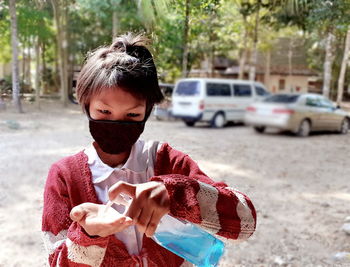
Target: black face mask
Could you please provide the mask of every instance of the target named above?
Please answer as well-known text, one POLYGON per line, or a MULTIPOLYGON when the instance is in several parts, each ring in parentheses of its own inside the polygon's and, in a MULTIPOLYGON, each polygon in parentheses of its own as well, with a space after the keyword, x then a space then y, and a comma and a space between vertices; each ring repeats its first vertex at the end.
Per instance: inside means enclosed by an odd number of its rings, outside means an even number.
POLYGON ((101 120, 95 120, 91 118, 87 107, 86 111, 89 121, 89 126, 90 132, 92 136, 99 146, 105 153, 112 154, 119 154, 128 151, 130 151, 132 147, 144 130, 145 124, 151 112, 152 108, 148 109, 146 112, 145 117, 143 121, 123 121, 101 120))

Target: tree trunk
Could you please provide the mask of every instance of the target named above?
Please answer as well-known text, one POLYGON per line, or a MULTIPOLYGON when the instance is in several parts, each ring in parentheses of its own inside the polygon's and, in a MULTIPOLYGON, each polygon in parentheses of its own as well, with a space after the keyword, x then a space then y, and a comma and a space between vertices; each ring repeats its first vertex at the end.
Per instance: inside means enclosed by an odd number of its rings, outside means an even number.
POLYGON ((337 103, 339 106, 342 100, 344 87, 344 82, 347 64, 348 63, 350 46, 350 28, 349 26, 347 33, 345 43, 344 53, 339 76, 338 83, 337 102, 337 103))
POLYGON ((211 45, 210 58, 210 77, 212 77, 212 79, 215 75, 215 49, 214 45, 211 45))
MULTIPOLYGON (((208 46, 210 47, 209 55, 210 61, 210 76, 208 76, 213 78, 215 75, 215 31, 213 31, 215 30, 211 31, 209 38, 209 42, 208 46)), ((214 29, 214 25, 210 23, 209 26, 212 29, 214 29)))
POLYGON ((333 50, 333 46, 335 39, 334 35, 330 32, 329 32, 327 37, 326 44, 326 53, 324 65, 324 72, 323 91, 323 95, 328 98, 329 98, 330 94, 330 87, 332 75, 332 66, 334 59, 333 50))
POLYGON ((42 42, 41 47, 41 62, 42 66, 41 71, 41 79, 42 83, 41 85, 42 89, 42 93, 46 94, 45 93, 47 90, 47 86, 46 82, 45 77, 47 70, 46 70, 45 53, 46 49, 45 42, 42 42))
POLYGON ((187 70, 188 60, 188 40, 189 22, 189 14, 190 4, 190 0, 186 0, 185 9, 185 20, 184 24, 183 41, 183 48, 182 67, 182 77, 184 77, 184 78, 188 76, 187 70))
POLYGON ((112 29, 112 40, 117 36, 118 32, 118 18, 116 10, 114 10, 112 16, 112 24, 113 22, 112 29))
MULTIPOLYGON (((61 77, 60 72, 61 72, 60 68, 60 64, 59 57, 60 59, 59 50, 59 46, 57 41, 54 46, 55 51, 55 55, 57 59, 57 60, 54 61, 54 70, 53 74, 54 78, 54 87, 59 89, 60 91, 60 81, 61 77)), ((56 36, 57 38, 59 37, 57 36, 56 36)))
POLYGON ((35 91, 36 93, 35 98, 36 106, 39 110, 40 108, 40 76, 41 78, 40 71, 40 41, 38 37, 37 40, 35 48, 36 65, 35 78, 35 91))
POLYGON ((68 14, 67 1, 62 1, 63 5, 62 20, 62 26, 63 24, 62 31, 62 45, 63 55, 62 59, 63 63, 63 74, 64 86, 62 87, 61 96, 62 101, 64 106, 68 106, 68 64, 69 66, 68 59, 68 29, 67 25, 68 21, 68 14))
POLYGON ((239 64, 239 70, 238 79, 244 79, 245 69, 247 59, 249 52, 249 48, 244 48, 244 50, 242 52, 241 59, 240 57, 239 64))
POLYGON ((12 51, 12 91, 13 103, 15 107, 19 113, 23 113, 22 105, 21 104, 20 99, 19 72, 18 51, 17 27, 16 6, 16 0, 10 0, 9 3, 9 8, 11 20, 11 29, 12 51))
POLYGON ((255 21, 254 38, 253 50, 252 52, 250 66, 249 76, 249 80, 254 81, 256 77, 256 73, 257 57, 257 50, 258 36, 259 18, 260 4, 260 0, 258 3, 258 9, 256 15, 255 21))
POLYGON ((25 81, 26 79, 26 55, 25 50, 26 52, 25 42, 24 42, 22 50, 22 72, 21 74, 19 70, 19 77, 21 77, 22 81, 25 81))
POLYGON ((293 53, 293 40, 291 37, 290 39, 288 53, 288 71, 289 89, 291 93, 294 93, 294 85, 292 81, 293 81, 292 77, 293 73, 293 67, 292 63, 293 53))
POLYGON ((247 21, 247 17, 245 16, 243 16, 244 26, 244 34, 243 43, 244 47, 241 52, 241 56, 239 62, 239 70, 238 79, 244 79, 245 67, 246 62, 248 54, 249 47, 248 46, 248 34, 247 21))
POLYGON ((67 26, 67 2, 64 0, 51 0, 52 5, 53 7, 55 22, 57 30, 57 40, 59 60, 60 77, 61 87, 61 99, 63 106, 68 106, 68 75, 67 71, 68 61, 68 55, 67 26))
POLYGON ((267 89, 269 90, 270 88, 270 80, 271 64, 271 50, 268 50, 266 54, 266 61, 264 77, 264 83, 267 89))
POLYGON ((28 61, 26 78, 26 83, 28 86, 30 90, 32 88, 31 73, 31 48, 29 44, 28 49, 28 61))

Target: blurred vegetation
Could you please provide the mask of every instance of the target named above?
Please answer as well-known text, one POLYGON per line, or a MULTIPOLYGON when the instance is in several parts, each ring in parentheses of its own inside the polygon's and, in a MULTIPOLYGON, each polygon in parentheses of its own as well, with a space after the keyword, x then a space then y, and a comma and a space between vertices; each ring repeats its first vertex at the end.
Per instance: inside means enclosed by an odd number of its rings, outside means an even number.
MULTIPOLYGON (((132 0, 76 0, 72 1, 62 0, 16 0, 19 48, 19 56, 25 63, 20 76, 21 82, 33 88, 31 74, 35 65, 39 63, 40 76, 38 85, 42 93, 58 93, 63 83, 70 84, 73 73, 83 62, 87 52, 99 46, 109 44, 112 40, 113 35, 131 32, 144 32, 152 41, 152 49, 162 82, 173 82, 181 76, 186 76, 192 68, 200 68, 202 62, 208 62, 213 71, 215 57, 222 57, 252 67, 257 64, 254 52, 266 53, 273 50, 276 43, 280 38, 294 38, 302 41, 307 51, 309 66, 322 76, 324 71, 331 71, 333 88, 337 82, 345 45, 345 40, 350 22, 350 0, 329 0, 325 1, 311 0, 132 0), (324 64, 327 52, 326 41, 330 34, 335 37, 331 47, 333 53, 331 70, 325 70, 324 64), (36 61, 36 57, 40 57, 40 61, 36 61)), ((11 62, 11 27, 8 0, 0 1, 0 64, 11 62)), ((65 88, 64 94, 70 93, 65 88)))

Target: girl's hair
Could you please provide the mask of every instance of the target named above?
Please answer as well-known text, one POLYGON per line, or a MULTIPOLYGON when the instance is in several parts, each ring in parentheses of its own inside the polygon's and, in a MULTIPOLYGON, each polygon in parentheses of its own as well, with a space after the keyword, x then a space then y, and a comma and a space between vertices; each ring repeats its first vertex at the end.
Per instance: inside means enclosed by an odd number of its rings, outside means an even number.
POLYGON ((151 54, 145 45, 149 42, 142 34, 136 35, 128 33, 115 38, 113 43, 108 48, 107 46, 101 47, 89 54, 83 67, 82 68, 77 81, 77 97, 80 104, 83 108, 89 104, 92 96, 100 93, 102 90, 109 89, 119 88, 132 94, 138 98, 145 99, 150 106, 163 100, 163 95, 159 87, 156 68, 151 54))

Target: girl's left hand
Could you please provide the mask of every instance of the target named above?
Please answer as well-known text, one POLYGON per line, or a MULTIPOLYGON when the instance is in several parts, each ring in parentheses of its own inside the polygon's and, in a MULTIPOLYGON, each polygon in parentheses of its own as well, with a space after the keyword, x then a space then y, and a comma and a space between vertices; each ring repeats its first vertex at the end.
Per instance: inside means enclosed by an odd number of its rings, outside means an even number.
POLYGON ((167 190, 163 183, 159 182, 149 182, 141 184, 131 184, 121 181, 119 181, 109 189, 109 199, 113 201, 118 197, 120 193, 124 193, 133 198, 125 216, 130 217, 137 226, 140 232, 144 233, 149 237, 153 235, 162 217, 170 211, 170 202, 167 190))

